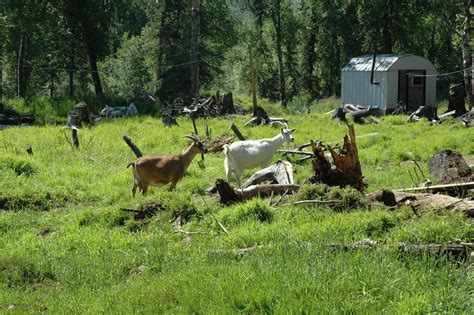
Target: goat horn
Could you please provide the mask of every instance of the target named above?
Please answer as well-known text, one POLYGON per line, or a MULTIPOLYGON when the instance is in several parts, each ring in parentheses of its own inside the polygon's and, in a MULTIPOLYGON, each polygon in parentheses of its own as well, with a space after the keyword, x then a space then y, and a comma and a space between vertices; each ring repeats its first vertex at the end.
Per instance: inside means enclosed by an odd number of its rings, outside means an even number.
POLYGON ((182 137, 187 138, 188 138, 194 141, 199 141, 199 139, 194 135, 186 135, 182 137))

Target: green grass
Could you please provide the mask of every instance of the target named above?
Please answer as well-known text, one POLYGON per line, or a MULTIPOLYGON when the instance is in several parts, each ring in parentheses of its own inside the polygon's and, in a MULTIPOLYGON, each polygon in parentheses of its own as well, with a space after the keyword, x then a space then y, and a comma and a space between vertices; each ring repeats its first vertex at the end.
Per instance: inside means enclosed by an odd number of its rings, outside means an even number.
MULTIPOLYGON (((287 201, 322 196, 344 200, 344 206, 269 206, 268 200, 253 199, 245 203, 222 207, 215 197, 205 195, 205 190, 214 184, 215 178, 225 178, 222 155, 206 155, 204 170, 194 161, 175 192, 168 192, 166 188, 150 188, 148 196, 131 197, 132 174, 125 166, 135 157, 120 137, 128 134, 145 154, 174 154, 185 148, 188 142, 182 136, 193 131, 191 122, 183 118, 178 119, 179 127, 165 128, 160 119, 146 116, 104 122, 92 128, 79 130, 81 149, 75 150, 65 141, 61 127, 48 125, 0 130, 0 241, 0 314, 12 305, 18 313, 48 312, 57 313, 296 313, 469 313, 472 308, 472 266, 467 262, 456 263, 443 257, 398 257, 396 248, 399 242, 414 243, 472 241, 474 237, 472 221, 461 214, 434 210, 416 217, 408 206, 392 212, 364 203, 353 190, 304 185, 300 196, 290 197, 287 201), (385 244, 387 250, 339 252, 327 248, 325 244, 354 242, 369 238, 385 244), (138 208, 152 202, 164 205, 153 217, 137 221, 132 214, 120 208, 138 208), (221 252, 226 249, 260 246, 258 250, 240 256, 221 252), (183 230, 201 233, 189 235, 174 232, 171 224, 179 216, 184 222, 183 230), (225 234, 219 227, 214 217, 224 224, 229 233, 225 234), (28 156, 24 149, 31 145, 35 154, 28 156)), ((356 125, 356 134, 361 135, 377 132, 375 136, 358 139, 358 143, 363 172, 370 191, 411 186, 417 180, 411 160, 416 160, 427 176, 426 161, 440 149, 453 149, 466 156, 474 155, 473 131, 454 123, 429 126, 427 122, 407 123, 404 116, 382 117, 380 125, 356 125)), ((326 113, 337 104, 336 99, 306 106, 303 99, 286 113, 278 112, 290 119, 290 126, 296 128, 294 146, 316 138, 333 144, 340 143, 348 127, 330 119, 326 113)), ((241 127, 248 117, 208 119, 214 137, 228 131, 231 120, 241 127)), ((240 129, 250 139, 273 136, 279 128, 261 127, 240 129)), ((294 165, 296 181, 300 183, 312 175, 309 162, 294 165)), ((204 120, 198 118, 197 125, 203 133, 204 120)))

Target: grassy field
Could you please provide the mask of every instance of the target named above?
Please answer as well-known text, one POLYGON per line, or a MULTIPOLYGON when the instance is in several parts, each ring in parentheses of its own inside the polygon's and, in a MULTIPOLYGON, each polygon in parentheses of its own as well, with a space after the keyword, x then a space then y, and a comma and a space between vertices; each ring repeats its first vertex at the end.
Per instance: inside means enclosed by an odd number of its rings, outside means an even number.
MULTIPOLYGON (((416 217, 408 207, 389 212, 378 206, 358 205, 336 209, 326 206, 271 207, 267 200, 254 199, 242 204, 222 207, 215 196, 206 195, 205 190, 219 178, 224 178, 223 155, 205 156, 205 168, 200 168, 195 160, 174 193, 164 188, 151 187, 148 196, 131 197, 132 174, 125 166, 135 157, 121 138, 125 134, 131 137, 144 154, 176 154, 188 145, 182 136, 192 131, 191 121, 178 119, 179 127, 165 128, 159 118, 145 116, 104 122, 92 128, 80 130, 81 149, 74 151, 65 140, 61 127, 49 125, 0 130, 0 313, 10 310, 20 313, 46 312, 59 313, 314 313, 469 313, 473 310, 472 267, 469 262, 456 263, 444 258, 399 257, 395 248, 399 242, 416 243, 470 241, 474 239, 473 221, 459 213, 433 210, 416 217), (343 252, 329 250, 327 243, 349 243, 368 238, 387 244, 386 250, 343 252), (136 221, 132 214, 120 208, 137 208, 153 202, 163 205, 163 209, 151 218, 136 221), (171 224, 179 215, 186 222, 181 229, 200 233, 189 235, 175 232, 171 224), (259 250, 240 256, 226 253, 221 250, 258 246, 259 250), (218 226, 214 217, 224 224, 230 233, 225 234, 218 226), (25 148, 31 145, 35 155, 26 156, 25 148)), ((401 188, 415 184, 413 160, 417 161, 427 176, 426 161, 440 149, 454 149, 470 159, 474 154, 474 136, 472 131, 455 122, 431 126, 425 121, 407 124, 403 116, 383 117, 379 125, 356 125, 356 134, 361 135, 377 132, 375 136, 361 138, 358 143, 363 172, 370 191, 386 188, 401 188)), ((290 111, 284 114, 296 129, 294 146, 315 138, 332 143, 341 142, 348 128, 322 113, 332 105, 326 103, 313 107, 310 113, 290 111)), ((241 127, 248 117, 208 119, 214 137, 228 131, 231 120, 241 127)), ((264 126, 240 129, 250 139, 274 136, 280 129, 264 126)), ((309 162, 294 165, 296 181, 300 183, 312 175, 309 162)), ((331 192, 349 198, 355 192, 340 188, 331 192)), ((302 193, 309 195, 322 188, 305 186, 302 193)), ((204 122, 201 118, 197 123, 202 131, 204 122)))

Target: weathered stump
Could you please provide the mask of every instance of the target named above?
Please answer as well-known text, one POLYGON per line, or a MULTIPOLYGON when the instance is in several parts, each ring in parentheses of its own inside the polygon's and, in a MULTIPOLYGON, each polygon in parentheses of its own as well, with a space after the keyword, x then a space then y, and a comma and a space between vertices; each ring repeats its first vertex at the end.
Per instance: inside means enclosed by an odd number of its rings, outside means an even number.
POLYGON ((468 182, 474 180, 474 175, 471 170, 469 166, 463 158, 462 155, 455 151, 449 150, 444 150, 437 153, 428 161, 428 165, 430 176, 438 182, 446 184, 450 183, 459 182, 468 182))
POLYGON ((314 174, 310 181, 313 182, 320 182, 332 186, 351 186, 362 192, 365 187, 359 159, 354 126, 348 124, 349 134, 344 137, 344 143, 343 148, 336 152, 336 150, 330 146, 327 146, 332 158, 332 164, 324 154, 325 147, 320 143, 311 142, 311 146, 314 156, 312 163, 314 174))

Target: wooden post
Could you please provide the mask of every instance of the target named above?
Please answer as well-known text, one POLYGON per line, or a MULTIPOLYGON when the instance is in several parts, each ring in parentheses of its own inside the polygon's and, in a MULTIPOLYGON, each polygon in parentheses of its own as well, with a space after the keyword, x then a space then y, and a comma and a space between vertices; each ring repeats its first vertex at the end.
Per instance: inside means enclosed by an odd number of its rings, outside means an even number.
POLYGON ((143 156, 143 155, 136 145, 135 145, 129 137, 125 135, 125 136, 122 137, 127 144, 132 150, 135 154, 137 158, 139 158, 143 156))
POLYGON ((197 137, 198 133, 198 132, 195 121, 195 116, 193 112, 191 115, 192 124, 193 124, 194 133, 197 137))
POLYGON ((239 140, 244 141, 245 139, 244 137, 235 125, 233 122, 230 128, 235 134, 239 139, 239 140))
POLYGON ((256 79, 255 66, 253 60, 253 55, 252 48, 253 47, 249 46, 249 59, 251 71, 251 86, 252 92, 253 112, 253 116, 257 116, 257 100, 256 83, 256 79))
POLYGON ((79 148, 79 139, 77 131, 79 129, 75 128, 71 128, 72 130, 72 137, 73 145, 77 148, 79 148))

